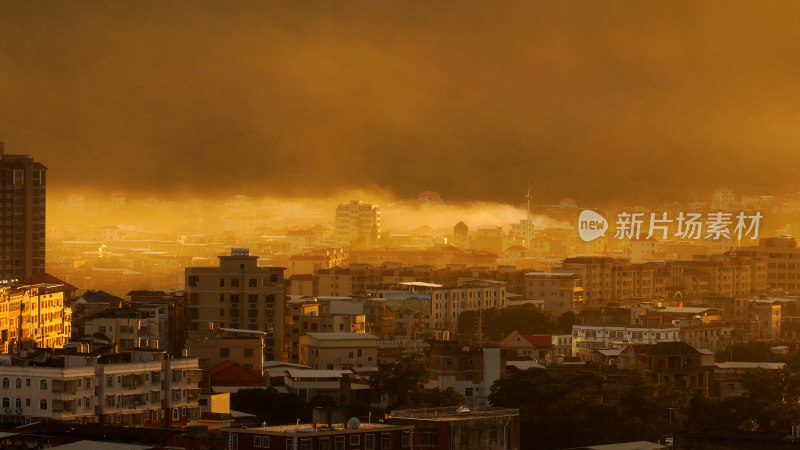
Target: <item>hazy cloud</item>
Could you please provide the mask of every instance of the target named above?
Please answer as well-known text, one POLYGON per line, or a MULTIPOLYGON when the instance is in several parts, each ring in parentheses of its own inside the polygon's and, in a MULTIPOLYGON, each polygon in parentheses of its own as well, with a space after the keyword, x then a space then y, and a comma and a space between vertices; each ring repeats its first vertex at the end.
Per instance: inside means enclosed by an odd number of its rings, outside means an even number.
POLYGON ((794 168, 800 161, 800 85, 800 28, 796 26, 800 5, 794 2, 401 2, 88 2, 2 3, 0 9, 0 135, 10 153, 30 153, 50 167, 51 188, 90 187, 145 192, 187 191, 208 195, 242 193, 257 195, 327 195, 338 189, 380 186, 405 197, 427 189, 441 191, 446 198, 521 201, 529 179, 540 202, 571 196, 581 201, 707 197, 710 190, 721 185, 759 193, 794 190, 794 168))

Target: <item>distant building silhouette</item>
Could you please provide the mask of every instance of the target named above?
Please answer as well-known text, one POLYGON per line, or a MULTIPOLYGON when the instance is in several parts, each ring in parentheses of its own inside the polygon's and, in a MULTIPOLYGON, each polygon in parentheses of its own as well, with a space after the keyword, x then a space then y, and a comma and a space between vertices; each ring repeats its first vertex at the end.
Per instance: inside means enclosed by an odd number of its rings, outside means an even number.
POLYGON ((339 204, 336 209, 335 222, 335 242, 337 247, 364 246, 375 243, 380 237, 381 227, 379 207, 357 201, 352 201, 349 203, 339 204))
POLYGON ((453 246, 460 248, 467 248, 469 244, 468 240, 468 236, 469 228, 462 220, 454 226, 454 235, 453 246))

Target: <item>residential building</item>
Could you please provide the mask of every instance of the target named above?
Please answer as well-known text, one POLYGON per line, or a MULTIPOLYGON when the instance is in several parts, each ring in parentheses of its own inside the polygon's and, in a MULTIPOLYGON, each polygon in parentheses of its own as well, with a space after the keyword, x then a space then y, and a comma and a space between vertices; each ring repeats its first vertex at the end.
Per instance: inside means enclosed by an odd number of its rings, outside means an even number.
POLYGON ((582 281, 581 284, 584 289, 584 300, 586 305, 593 305, 602 304, 613 301, 613 284, 612 286, 614 261, 612 258, 604 257, 574 257, 565 259, 560 267, 554 270, 554 272, 565 272, 578 274, 582 281))
POLYGON ((625 326, 579 325, 573 325, 573 355, 577 355, 579 349, 597 349, 618 347, 627 344, 655 344, 659 342, 680 342, 680 327, 675 326, 659 327, 625 326))
POLYGON ((314 332, 301 335, 299 342, 299 363, 315 369, 335 370, 366 367, 377 367, 377 337, 367 333, 341 332, 314 332))
POLYGON ((357 201, 353 201, 346 204, 341 204, 337 206, 335 218, 335 246, 340 247, 363 246, 375 243, 380 237, 381 229, 380 212, 379 207, 357 201))
POLYGON ((293 299, 287 302, 286 308, 284 345, 286 356, 289 362, 299 362, 300 337, 305 333, 316 332, 326 333, 337 332, 365 333, 366 329, 364 310, 362 303, 352 302, 350 297, 325 298, 319 297, 293 299))
POLYGON ((430 379, 425 387, 445 390, 452 387, 461 393, 466 399, 469 406, 485 406, 489 405, 488 398, 492 384, 501 378, 506 373, 506 363, 509 351, 498 347, 478 347, 460 346, 457 341, 441 340, 429 340, 428 365, 430 379))
POLYGON ((525 277, 525 299, 540 299, 544 301, 543 305, 544 309, 558 315, 568 311, 580 309, 583 305, 584 299, 584 289, 581 285, 581 280, 578 274, 562 272, 526 272, 525 277))
POLYGON ((60 289, 61 285, 47 283, 31 285, 18 285, 11 281, 0 281, 0 349, 3 353, 18 352, 21 348, 29 346, 55 348, 63 347, 68 341, 71 335, 72 327, 72 309, 64 304, 63 293, 60 289))
POLYGON ((775 372, 783 370, 787 364, 780 362, 743 362, 732 361, 728 362, 714 363, 713 380, 713 384, 709 394, 723 399, 734 397, 738 397, 744 395, 747 391, 742 382, 743 378, 749 373, 759 372, 764 371, 775 372))
POLYGON ((3 232, 0 236, 0 279, 22 279, 43 273, 45 269, 45 230, 46 208, 46 167, 27 155, 5 154, 4 143, 0 142, 0 183, 3 187, 0 197, 0 211, 2 215, 1 221, 3 232))
POLYGON ((771 299, 755 299, 750 301, 750 319, 758 322, 760 326, 761 338, 770 338, 774 339, 781 336, 782 310, 781 302, 771 299))
POLYGON ((685 342, 659 342, 638 355, 639 360, 648 375, 656 382, 660 384, 671 384, 678 389, 701 389, 708 392, 712 373, 714 369, 714 365, 706 365, 702 353, 685 342))
POLYGON ((251 256, 248 249, 233 248, 230 256, 219 256, 219 267, 189 267, 185 269, 186 276, 187 314, 186 319, 187 329, 192 331, 209 330, 212 323, 214 328, 223 328, 246 329, 266 332, 264 355, 267 360, 280 359, 282 353, 283 323, 283 311, 285 300, 284 267, 258 267, 258 256, 251 256))
POLYGON ((158 307, 148 308, 142 307, 137 309, 128 308, 120 309, 109 309, 84 318, 84 335, 91 336, 98 333, 108 337, 112 343, 118 344, 120 350, 131 350, 135 348, 159 348, 161 335, 158 317, 158 307))
POLYGON ((107 354, 73 353, 56 353, 51 349, 40 349, 16 355, 0 355, 0 395, 2 399, 0 421, 8 423, 26 423, 51 420, 80 424, 98 422, 116 426, 170 428, 196 425, 199 414, 198 404, 200 372, 196 358, 166 359, 163 351, 141 351, 107 354))
POLYGON ((443 450, 471 448, 486 450, 517 450, 521 449, 519 410, 495 407, 443 407, 392 411, 387 422, 393 425, 414 425, 413 449, 443 450))
POLYGON ((498 344, 503 349, 514 351, 518 357, 524 357, 543 362, 555 362, 559 357, 572 356, 572 335, 522 335, 517 331, 513 331, 498 344))
POLYGON ((305 424, 239 428, 223 428, 222 431, 227 433, 228 449, 235 450, 268 449, 327 450, 411 450, 414 426, 373 423, 363 423, 355 419, 351 419, 344 423, 326 425, 320 424, 305 424))
POLYGON ((212 367, 226 361, 232 361, 247 369, 255 370, 259 373, 263 371, 265 338, 267 333, 262 331, 222 328, 208 331, 191 331, 187 332, 186 347, 189 356, 198 358, 200 366, 203 370, 208 370, 212 367))
POLYGON ((749 250, 766 253, 767 255, 767 288, 774 289, 781 289, 790 292, 797 292, 800 288, 800 249, 797 244, 797 240, 787 235, 778 237, 766 238, 760 238, 758 247, 743 247, 742 250, 749 250))

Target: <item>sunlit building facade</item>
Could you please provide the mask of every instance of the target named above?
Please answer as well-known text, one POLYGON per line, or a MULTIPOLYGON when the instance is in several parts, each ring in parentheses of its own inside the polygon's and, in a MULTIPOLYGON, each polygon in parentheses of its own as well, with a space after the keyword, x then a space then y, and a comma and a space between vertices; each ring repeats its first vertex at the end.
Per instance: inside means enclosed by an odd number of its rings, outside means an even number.
POLYGON ((231 256, 219 256, 219 267, 189 267, 185 268, 186 280, 186 290, 188 302, 186 318, 187 330, 192 331, 211 330, 219 328, 230 328, 262 331, 266 332, 264 356, 267 360, 280 359, 282 351, 282 323, 285 297, 284 276, 285 267, 258 267, 258 256, 251 256, 248 249, 235 249, 231 251, 231 256))

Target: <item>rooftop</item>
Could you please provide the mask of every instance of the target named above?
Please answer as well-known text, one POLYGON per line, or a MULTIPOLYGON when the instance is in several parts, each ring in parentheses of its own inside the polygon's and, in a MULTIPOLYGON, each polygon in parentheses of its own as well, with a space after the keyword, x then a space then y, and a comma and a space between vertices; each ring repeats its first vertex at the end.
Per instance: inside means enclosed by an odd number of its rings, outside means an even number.
POLYGON ((402 418, 426 420, 441 421, 453 421, 478 418, 482 417, 519 415, 519 409, 492 407, 474 407, 470 408, 464 407, 451 407, 426 408, 392 411, 389 418, 402 418))

